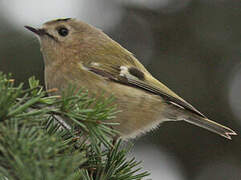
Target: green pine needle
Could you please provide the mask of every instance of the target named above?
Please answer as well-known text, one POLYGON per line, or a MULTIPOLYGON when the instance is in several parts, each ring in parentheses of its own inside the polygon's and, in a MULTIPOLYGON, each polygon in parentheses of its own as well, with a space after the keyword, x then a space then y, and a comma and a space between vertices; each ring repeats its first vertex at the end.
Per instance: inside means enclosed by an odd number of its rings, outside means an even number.
POLYGON ((114 106, 114 97, 107 98, 101 97, 97 98, 88 96, 88 92, 82 89, 78 91, 74 86, 70 86, 68 90, 60 96, 48 96, 43 87, 39 85, 39 81, 33 77, 29 79, 29 88, 23 90, 23 83, 15 87, 14 80, 10 79, 11 75, 5 75, 0 72, 0 180, 30 180, 34 179, 55 180, 65 179, 66 180, 133 180, 141 179, 149 174, 146 172, 140 173, 140 163, 132 159, 127 159, 128 150, 121 147, 121 141, 113 144, 113 138, 119 134, 111 127, 119 125, 117 123, 113 123, 112 120, 118 112, 114 106))

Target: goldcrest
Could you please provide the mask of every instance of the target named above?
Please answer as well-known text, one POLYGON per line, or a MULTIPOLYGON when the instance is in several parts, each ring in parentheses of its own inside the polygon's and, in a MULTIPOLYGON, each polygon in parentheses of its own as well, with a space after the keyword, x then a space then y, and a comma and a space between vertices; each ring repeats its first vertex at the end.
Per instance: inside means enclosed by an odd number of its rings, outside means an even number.
POLYGON ((98 94, 104 91, 106 95, 114 95, 117 106, 122 112, 117 114, 115 121, 121 125, 113 127, 120 132, 121 138, 125 139, 134 138, 155 128, 161 123, 165 121, 185 121, 203 128, 218 134, 230 140, 232 135, 237 135, 233 130, 216 122, 212 121, 162 83, 153 77, 139 61, 131 53, 100 30, 90 25, 75 19, 67 18, 65 19, 59 19, 50 21, 43 24, 42 28, 39 29, 28 26, 24 26, 29 30, 35 33, 39 38, 45 65, 45 81, 47 89, 57 88, 61 93, 71 83, 81 88, 86 88, 92 94, 98 94))

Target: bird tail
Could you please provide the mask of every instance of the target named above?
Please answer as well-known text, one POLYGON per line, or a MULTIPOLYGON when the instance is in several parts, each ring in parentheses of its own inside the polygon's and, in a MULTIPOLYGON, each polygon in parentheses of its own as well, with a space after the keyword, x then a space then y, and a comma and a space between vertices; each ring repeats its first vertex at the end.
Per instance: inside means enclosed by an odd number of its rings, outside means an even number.
POLYGON ((185 118, 185 121, 189 123, 193 124, 208 130, 226 138, 231 140, 231 135, 237 135, 237 133, 231 129, 218 123, 217 123, 206 118, 198 117, 188 117, 190 118, 185 118))

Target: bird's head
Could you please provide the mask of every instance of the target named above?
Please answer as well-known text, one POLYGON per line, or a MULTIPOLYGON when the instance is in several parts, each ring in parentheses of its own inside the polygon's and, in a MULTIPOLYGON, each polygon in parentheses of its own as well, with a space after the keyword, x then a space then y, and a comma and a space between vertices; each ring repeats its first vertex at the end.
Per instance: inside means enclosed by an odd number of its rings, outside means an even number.
POLYGON ((65 57, 72 57, 78 55, 81 51, 86 53, 92 49, 95 49, 97 45, 96 44, 102 40, 106 39, 104 33, 98 29, 90 25, 72 18, 67 18, 63 19, 60 19, 49 21, 43 24, 41 28, 35 28, 28 26, 24 27, 36 34, 40 42, 41 46, 41 50, 44 56, 45 63, 49 63, 56 60, 62 59, 65 57))

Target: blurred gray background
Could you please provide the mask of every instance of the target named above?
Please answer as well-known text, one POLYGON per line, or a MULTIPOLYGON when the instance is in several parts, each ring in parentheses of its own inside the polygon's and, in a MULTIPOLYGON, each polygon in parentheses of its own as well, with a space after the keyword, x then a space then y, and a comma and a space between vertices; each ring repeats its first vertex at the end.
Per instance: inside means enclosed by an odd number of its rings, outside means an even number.
MULTIPOLYGON (((0 0, 0 71, 7 73, 11 72, 17 82, 26 81, 28 77, 34 75, 43 82, 43 73, 44 67, 37 39, 23 28, 24 25, 39 26, 46 21, 56 18, 69 17, 74 17, 96 26, 100 28, 126 48, 130 50, 147 68, 155 77, 156 77, 210 118, 233 129, 241 135, 241 8, 241 0, 89 0, 83 1, 73 0, 69 1, 59 0, 44 0, 40 1, 24 0, 0 0)), ((241 180, 241 136, 235 136, 231 142, 219 136, 197 127, 183 122, 172 122, 162 124, 160 128, 134 141, 135 145, 132 153, 140 160, 143 160, 144 169, 148 170, 152 173, 151 178, 155 180, 241 180)))

